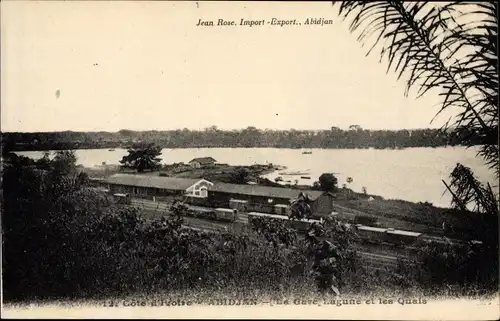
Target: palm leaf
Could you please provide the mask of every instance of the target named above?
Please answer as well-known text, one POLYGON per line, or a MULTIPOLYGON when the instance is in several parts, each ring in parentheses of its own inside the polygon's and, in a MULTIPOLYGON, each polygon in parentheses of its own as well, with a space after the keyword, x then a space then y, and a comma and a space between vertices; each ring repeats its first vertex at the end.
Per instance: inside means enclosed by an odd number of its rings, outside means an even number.
MULTIPOLYGON (((376 47, 380 46, 380 60, 387 60, 387 71, 395 71, 399 78, 406 78, 406 96, 412 88, 416 88, 418 97, 426 94, 431 91, 436 91, 441 99, 441 106, 436 116, 451 108, 459 110, 455 118, 443 125, 444 131, 450 126, 461 128, 465 126, 472 128, 462 141, 465 146, 482 145, 479 155, 484 158, 486 164, 498 170, 498 66, 497 45, 498 5, 493 2, 459 2, 433 3, 425 1, 379 1, 375 2, 353 1, 341 1, 339 7, 339 15, 345 19, 352 17, 348 30, 354 32, 362 30, 357 40, 367 44, 376 35, 368 54, 376 47)), ((335 6, 340 1, 333 1, 335 6)))

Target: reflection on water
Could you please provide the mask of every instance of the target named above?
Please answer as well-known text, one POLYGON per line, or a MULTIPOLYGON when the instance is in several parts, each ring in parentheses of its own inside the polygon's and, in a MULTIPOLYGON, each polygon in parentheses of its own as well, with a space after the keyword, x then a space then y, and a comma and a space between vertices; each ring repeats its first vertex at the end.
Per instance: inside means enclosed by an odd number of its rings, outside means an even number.
MULTIPOLYGON (((476 157, 476 150, 459 147, 442 147, 438 148, 412 148, 400 150, 352 149, 312 149, 310 154, 304 154, 301 149, 249 148, 211 148, 189 149, 164 149, 161 156, 164 163, 189 162, 192 158, 210 156, 219 162, 233 165, 270 164, 287 166, 286 172, 298 172, 296 176, 286 176, 275 172, 265 176, 272 180, 279 176, 294 183, 297 179, 299 184, 311 184, 324 172, 336 173, 340 186, 345 183, 352 189, 359 192, 365 187, 369 193, 389 198, 413 201, 428 201, 437 206, 448 207, 452 196, 444 194, 445 188, 441 180, 448 180, 449 174, 457 162, 472 168, 475 174, 481 181, 496 185, 493 173, 484 166, 482 160, 476 157), (347 177, 352 177, 352 183, 346 183, 347 177)), ((126 153, 124 149, 90 149, 86 150, 77 150, 78 163, 89 167, 103 164, 117 164, 126 153)), ((19 152, 18 154, 35 158, 41 156, 43 152, 19 152)))

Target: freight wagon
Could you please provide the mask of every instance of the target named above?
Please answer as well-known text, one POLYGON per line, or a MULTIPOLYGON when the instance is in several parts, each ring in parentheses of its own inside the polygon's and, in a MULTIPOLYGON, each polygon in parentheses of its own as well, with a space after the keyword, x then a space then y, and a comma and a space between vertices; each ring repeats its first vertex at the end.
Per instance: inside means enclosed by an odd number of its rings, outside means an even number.
MULTIPOLYGON (((398 230, 391 228, 387 228, 367 226, 360 224, 353 225, 349 223, 344 223, 348 227, 354 227, 357 235, 362 242, 376 244, 389 244, 397 246, 414 247, 421 242, 436 242, 440 244, 451 244, 470 243, 477 246, 482 244, 478 241, 468 241, 452 240, 447 238, 441 237, 430 236, 423 233, 414 232, 410 231, 398 230)), ((262 218, 274 219, 286 222, 286 226, 294 228, 301 232, 306 232, 313 223, 319 223, 322 221, 316 220, 290 220, 287 216, 252 212, 248 214, 249 224, 252 224, 253 219, 262 218)))
POLYGON ((238 216, 238 210, 236 209, 221 208, 217 208, 213 211, 215 212, 216 219, 222 221, 232 222, 236 221, 236 220, 238 216))
POLYGON ((248 213, 248 223, 252 225, 254 224, 255 220, 260 219, 270 219, 277 220, 283 222, 285 226, 293 228, 301 232, 306 232, 313 223, 320 223, 320 220, 292 220, 286 216, 280 215, 261 213, 256 212, 248 213))

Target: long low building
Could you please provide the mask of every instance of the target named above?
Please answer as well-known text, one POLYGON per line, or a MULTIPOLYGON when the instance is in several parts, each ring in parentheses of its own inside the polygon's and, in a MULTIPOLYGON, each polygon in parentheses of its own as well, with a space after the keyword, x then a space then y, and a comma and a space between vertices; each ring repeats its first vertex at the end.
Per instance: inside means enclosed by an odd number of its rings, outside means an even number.
POLYGON ((153 197, 158 198, 165 197, 190 195, 194 197, 207 198, 208 194, 208 189, 213 183, 203 179, 191 179, 168 177, 146 175, 126 174, 115 174, 100 183, 105 184, 112 193, 127 193, 136 196, 152 198, 153 197))
POLYGON ((252 211, 268 213, 286 214, 291 201, 298 198, 301 193, 306 194, 313 201, 312 206, 313 212, 318 215, 326 215, 333 212, 333 195, 315 190, 302 190, 258 185, 232 184, 217 182, 212 182, 202 179, 191 179, 133 174, 116 174, 101 181, 99 185, 103 185, 113 193, 126 193, 136 197, 143 197, 159 201, 163 199, 175 197, 183 197, 188 203, 202 206, 232 208, 247 212, 252 211))

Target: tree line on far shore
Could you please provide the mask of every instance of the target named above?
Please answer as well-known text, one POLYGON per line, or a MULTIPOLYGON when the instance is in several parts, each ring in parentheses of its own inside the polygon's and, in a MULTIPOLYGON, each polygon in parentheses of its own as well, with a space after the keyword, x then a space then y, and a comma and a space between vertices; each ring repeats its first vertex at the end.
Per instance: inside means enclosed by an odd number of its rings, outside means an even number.
POLYGON ((392 149, 416 147, 432 147, 460 145, 463 137, 467 133, 436 129, 394 130, 374 130, 364 129, 357 125, 351 125, 347 131, 334 126, 329 130, 262 130, 252 126, 239 130, 222 130, 214 126, 201 130, 182 129, 165 131, 143 131, 121 130, 117 132, 75 132, 71 131, 57 132, 34 132, 30 133, 12 132, 2 133, 3 147, 11 151, 32 150, 45 150, 128 147, 135 142, 149 142, 165 148, 216 147, 262 147, 285 148, 365 148, 392 149))

